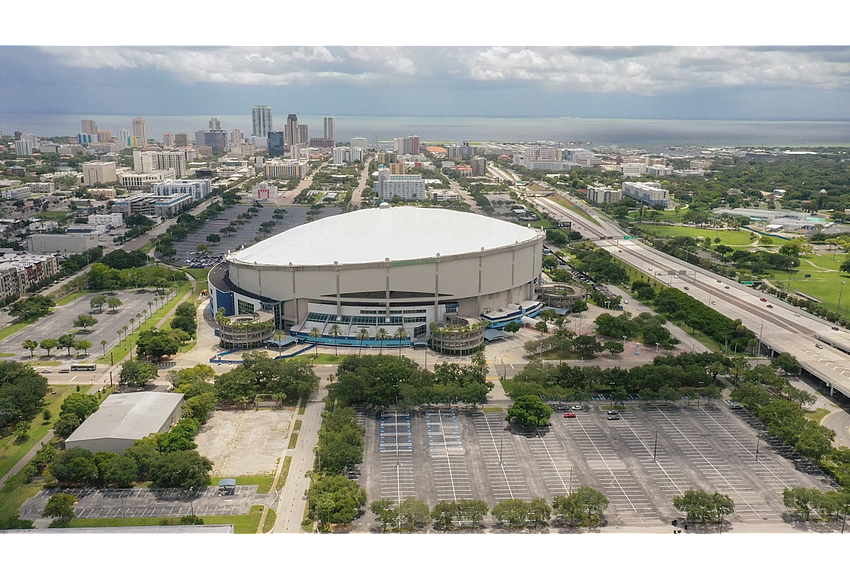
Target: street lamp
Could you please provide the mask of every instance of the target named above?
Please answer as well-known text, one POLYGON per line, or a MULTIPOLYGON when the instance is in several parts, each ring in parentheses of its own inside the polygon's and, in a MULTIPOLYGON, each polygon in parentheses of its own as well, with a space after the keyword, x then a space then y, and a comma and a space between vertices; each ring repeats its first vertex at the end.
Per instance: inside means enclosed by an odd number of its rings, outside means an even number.
POLYGON ((658 351, 659 343, 655 343, 656 348, 656 352, 655 350, 656 354, 658 351))

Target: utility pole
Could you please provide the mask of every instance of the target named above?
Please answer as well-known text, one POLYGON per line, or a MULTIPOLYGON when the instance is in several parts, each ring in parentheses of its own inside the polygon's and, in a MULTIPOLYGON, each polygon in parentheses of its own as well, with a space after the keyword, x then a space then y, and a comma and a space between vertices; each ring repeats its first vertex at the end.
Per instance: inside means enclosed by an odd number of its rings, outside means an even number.
POLYGON ((658 431, 656 431, 655 434, 654 446, 653 455, 653 461, 657 463, 657 449, 658 431))
POLYGON ((761 434, 757 433, 757 445, 755 457, 756 461, 758 461, 759 452, 760 440, 760 435, 761 434))

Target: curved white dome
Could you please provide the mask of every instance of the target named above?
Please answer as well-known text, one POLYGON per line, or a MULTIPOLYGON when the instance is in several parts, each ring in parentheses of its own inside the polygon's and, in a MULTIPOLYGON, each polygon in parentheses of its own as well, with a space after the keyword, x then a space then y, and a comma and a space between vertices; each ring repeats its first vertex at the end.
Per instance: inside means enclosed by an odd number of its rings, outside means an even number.
POLYGON ((408 260, 430 257, 456 255, 509 246, 535 239, 540 234, 534 229, 479 215, 451 210, 402 206, 398 207, 361 210, 328 217, 293 228, 229 255, 227 261, 246 264, 311 266, 339 264, 360 264, 378 262, 408 260))

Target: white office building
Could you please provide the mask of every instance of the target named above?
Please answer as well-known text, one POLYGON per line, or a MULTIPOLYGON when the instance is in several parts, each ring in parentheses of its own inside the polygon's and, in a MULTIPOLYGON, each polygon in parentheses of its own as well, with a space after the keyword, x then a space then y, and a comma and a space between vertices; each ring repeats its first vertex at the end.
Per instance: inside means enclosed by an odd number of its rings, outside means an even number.
POLYGON ((300 179, 306 176, 309 166, 306 161, 299 161, 288 159, 280 160, 279 158, 265 162, 264 167, 265 177, 273 179, 296 177, 300 179))
POLYGON ((14 142, 16 155, 19 157, 27 157, 32 155, 32 148, 30 142, 26 140, 21 139, 14 142))
POLYGON ((611 204, 619 202, 623 198, 623 193, 622 189, 616 189, 609 187, 597 185, 587 187, 587 200, 597 206, 604 204, 611 204))
POLYGON ((120 183, 124 188, 132 190, 141 190, 154 184, 171 179, 175 179, 175 173, 173 169, 167 170, 148 173, 125 173, 120 176, 120 183))
POLYGON ((156 183, 151 186, 151 191, 154 195, 163 196, 171 196, 177 194, 191 194, 194 200, 200 200, 205 198, 211 193, 212 187, 212 179, 196 179, 194 180, 168 180, 160 183, 156 183))
POLYGON ((274 185, 264 181, 257 184, 253 185, 252 189, 253 199, 258 200, 276 200, 278 193, 278 188, 274 185))
POLYGON ((336 141, 335 140, 335 129, 334 118, 330 117, 324 117, 324 138, 336 141))
POLYGON ((623 194, 648 205, 668 207, 669 203, 669 191, 661 188, 660 182, 627 182, 622 183, 622 190, 623 194))
POLYGON ((113 213, 109 214, 90 214, 88 217, 88 224, 98 226, 115 227, 119 227, 123 225, 123 215, 120 213, 113 213))
POLYGON ((138 117, 133 119, 132 123, 133 125, 133 135, 139 138, 141 146, 145 146, 147 143, 147 137, 146 122, 144 118, 138 117))
POLYGON ((374 187, 379 199, 392 199, 395 197, 399 197, 405 200, 422 200, 426 199, 425 185, 420 174, 401 175, 391 174, 389 168, 382 165, 378 171, 378 178, 374 187))
POLYGON ((184 151, 143 151, 137 150, 133 152, 133 158, 134 164, 133 169, 135 173, 152 173, 165 170, 172 169, 176 178, 181 179, 187 175, 186 168, 186 155, 184 151))
POLYGON ((363 149, 367 149, 368 145, 367 139, 363 137, 354 137, 350 139, 351 147, 358 147, 363 149))
POLYGON ((117 177, 116 166, 114 162, 91 161, 83 163, 82 168, 82 181, 83 185, 89 185, 109 183, 117 181, 117 177))

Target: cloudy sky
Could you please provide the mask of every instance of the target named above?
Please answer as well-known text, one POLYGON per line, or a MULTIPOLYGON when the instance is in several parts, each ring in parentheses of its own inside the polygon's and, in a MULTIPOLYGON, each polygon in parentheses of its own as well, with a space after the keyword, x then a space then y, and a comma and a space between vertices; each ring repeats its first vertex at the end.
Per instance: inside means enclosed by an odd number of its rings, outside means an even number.
POLYGON ((850 48, 846 47, 430 47, 122 47, 0 46, 0 113, 74 113, 176 115, 244 113, 252 104, 265 103, 279 110, 297 110, 304 114, 423 116, 571 116, 598 117, 740 119, 757 118, 850 119, 850 48))

